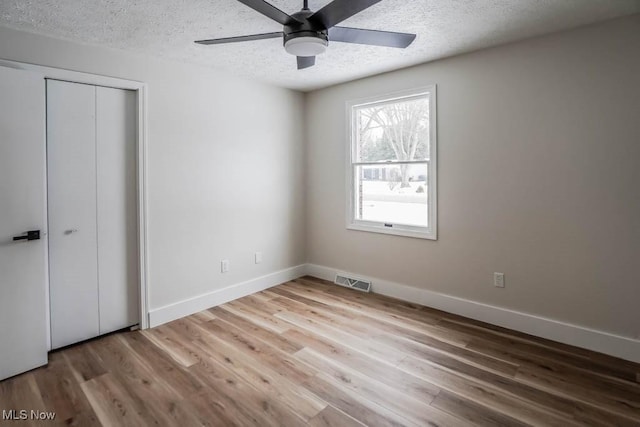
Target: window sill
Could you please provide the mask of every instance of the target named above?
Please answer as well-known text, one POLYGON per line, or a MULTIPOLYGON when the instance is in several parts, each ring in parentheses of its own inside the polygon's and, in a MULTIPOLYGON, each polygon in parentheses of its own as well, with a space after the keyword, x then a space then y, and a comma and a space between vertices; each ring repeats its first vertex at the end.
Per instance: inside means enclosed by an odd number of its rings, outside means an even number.
POLYGON ((391 228, 380 225, 374 225, 353 223, 347 225, 347 229, 351 230, 369 232, 407 237, 417 238, 431 240, 437 240, 437 234, 433 231, 426 230, 422 231, 406 229, 399 226, 391 228))

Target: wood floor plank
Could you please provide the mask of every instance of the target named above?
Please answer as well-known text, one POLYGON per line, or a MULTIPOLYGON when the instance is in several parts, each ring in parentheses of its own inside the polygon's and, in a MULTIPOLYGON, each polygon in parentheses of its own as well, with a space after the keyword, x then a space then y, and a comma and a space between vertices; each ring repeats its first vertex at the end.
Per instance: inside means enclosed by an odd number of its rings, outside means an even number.
POLYGON ((327 406, 325 402, 315 396, 302 387, 264 365, 255 362, 256 360, 213 336, 208 336, 195 343, 216 362, 230 370, 262 392, 276 398, 301 418, 307 421, 314 417, 327 406))
MULTIPOLYGON (((400 357, 398 360, 392 359, 392 363, 402 359, 405 354, 409 354, 437 361, 444 366, 450 365, 459 366, 463 363, 468 363, 502 375, 513 377, 516 373, 517 365, 479 354, 441 342, 440 348, 446 348, 450 353, 440 351, 432 347, 393 336, 389 334, 376 335, 375 343, 386 345, 389 350, 394 349, 400 357), (451 352, 457 355, 455 357, 451 352)), ((304 328, 303 320, 308 323, 323 322, 335 328, 344 328, 350 331, 359 329, 355 319, 350 322, 337 320, 335 316, 319 314, 318 312, 324 313, 322 309, 304 310, 294 303, 282 303, 281 307, 292 309, 305 319, 298 317, 296 325, 304 328)), ((351 336, 342 340, 345 344, 353 346, 354 340, 351 336)), ((276 315, 286 319, 289 315, 286 311, 276 315)), ((271 303, 278 304, 279 298, 274 298, 271 303)), ((379 353, 382 346, 378 346, 374 354, 379 353)), ((312 332, 319 333, 317 329, 312 332)), ((433 345, 432 339, 429 343, 433 345)), ((365 348, 367 352, 371 349, 365 348)))
POLYGON ((418 426, 399 416, 393 412, 358 395, 350 393, 349 390, 319 373, 318 375, 302 382, 305 387, 338 409, 348 414, 363 424, 374 427, 389 427, 418 426))
POLYGON ((190 367, 191 371, 197 373, 210 385, 207 394, 211 395, 220 406, 223 415, 227 418, 240 425, 272 426, 277 427, 284 425, 295 427, 305 425, 305 421, 295 413, 286 409, 284 405, 272 396, 257 389, 243 379, 234 372, 211 359, 211 363, 206 364, 201 362, 190 367))
POLYGON ((267 302, 273 297, 266 292, 268 291, 261 291, 250 295, 253 297, 262 301, 267 302))
POLYGON ((108 373, 92 379, 81 384, 81 387, 102 425, 107 426, 116 425, 128 427, 134 427, 148 424, 145 420, 139 413, 133 405, 131 397, 117 380, 115 380, 111 374, 108 373))
POLYGON ((65 420, 61 425, 67 427, 77 427, 96 426, 100 426, 101 424, 94 411, 92 407, 88 411, 82 412, 76 414, 72 417, 65 420))
POLYGON ((331 406, 328 406, 309 422, 309 427, 363 427, 365 425, 343 412, 331 406))
POLYGON ((398 351, 415 357, 427 359, 442 366, 449 366, 455 369, 463 364, 469 365, 507 377, 514 377, 517 371, 518 365, 502 361, 463 349, 459 349, 454 346, 447 347, 446 344, 437 348, 407 339, 403 337, 395 336, 388 334, 382 334, 376 337, 376 342, 398 350, 398 351), (442 349, 444 346, 448 351, 442 349))
POLYGON ((383 307, 395 307, 406 311, 405 316, 410 312, 418 310, 426 313, 433 318, 439 318, 501 336, 517 340, 521 340, 552 352, 554 351, 580 358, 578 365, 589 366, 588 370, 624 379, 637 382, 638 364, 602 354, 526 334, 483 322, 459 316, 408 302, 374 294, 365 294, 336 286, 331 282, 309 276, 306 276, 291 282, 304 284, 312 288, 319 287, 322 291, 337 295, 354 295, 348 299, 361 302, 366 301, 379 309, 381 303, 383 307))
POLYGON ((200 323, 215 319, 215 316, 208 310, 203 310, 203 311, 192 314, 194 315, 189 316, 192 320, 198 323, 200 323))
POLYGON ((327 304, 287 291, 284 286, 278 286, 271 291, 272 298, 266 303, 276 304, 280 305, 283 309, 289 309, 281 306, 284 303, 297 303, 299 307, 304 307, 308 309, 320 310, 351 319, 357 316, 353 311, 344 309, 327 304))
POLYGON ((490 332, 497 336, 521 341, 532 344, 547 351, 555 351, 566 356, 572 356, 578 359, 580 364, 590 363, 591 369, 606 375, 618 376, 619 378, 633 381, 633 377, 637 370, 637 363, 624 360, 608 355, 569 345, 534 336, 495 325, 493 325, 459 316, 450 315, 444 319, 450 322, 456 323, 480 330, 490 332))
POLYGON ((248 425, 256 425, 254 420, 254 424, 242 417, 237 416, 233 416, 228 404, 220 398, 218 393, 213 391, 208 387, 206 390, 190 397, 189 401, 181 403, 187 412, 192 414, 196 421, 193 425, 207 427, 217 427, 221 426, 238 427, 242 427, 248 425))
MULTIPOLYGON (((292 312, 317 321, 331 325, 335 328, 347 330, 352 334, 362 338, 377 341, 381 335, 386 334, 415 341, 419 343, 428 343, 430 347, 440 348, 442 350, 451 351, 454 347, 456 353, 468 354, 473 355, 475 360, 477 354, 469 351, 462 346, 454 346, 448 343, 437 340, 426 333, 421 333, 369 317, 362 316, 310 300, 303 303, 295 301, 296 295, 271 299, 270 304, 278 305, 292 312), (303 309, 309 305, 313 308, 303 309)), ((504 364, 502 360, 494 358, 491 363, 500 362, 504 364)))
MULTIPOLYGON (((34 376, 35 370, 19 376, 15 376, 4 381, 0 382, 0 415, 2 415, 2 410, 9 411, 17 411, 18 415, 22 411, 27 411, 27 416, 31 410, 42 411, 50 411, 53 409, 48 409, 43 400, 41 393, 34 376)), ((28 418, 27 419, 16 421, 27 426, 37 426, 39 421, 28 418)), ((57 423, 61 420, 53 420, 57 423)))
POLYGON ((295 356, 320 370, 323 374, 323 378, 330 377, 332 382, 340 384, 351 393, 357 394, 363 398, 382 406, 417 425, 465 425, 463 421, 435 408, 430 406, 431 401, 418 400, 392 387, 388 386, 382 382, 337 363, 328 357, 324 357, 313 350, 306 348, 298 352, 295 356))
POLYGON ((263 342, 271 345, 287 353, 294 353, 300 350, 300 346, 281 335, 253 323, 229 311, 217 307, 210 310, 215 313, 216 318, 232 326, 234 326, 251 336, 263 342))
POLYGON ((442 410, 455 415, 455 416, 464 420, 469 424, 491 427, 495 426, 523 427, 529 425, 493 410, 485 406, 480 405, 453 393, 442 390, 431 403, 431 405, 442 410))
MULTIPOLYGON (((200 337, 201 330, 198 325, 205 322, 200 318, 196 319, 192 316, 189 317, 178 319, 168 323, 165 326, 180 336, 181 340, 190 340, 199 339, 200 337)), ((214 318, 208 320, 214 320, 216 316, 211 316, 214 318)))
POLYGON ((131 383, 138 390, 150 389, 149 394, 154 396, 158 399, 180 399, 181 394, 168 385, 162 376, 159 376, 146 361, 138 356, 126 343, 121 336, 116 335, 112 335, 103 338, 99 341, 92 342, 92 346, 99 354, 101 359, 111 373, 115 372, 123 377, 125 381, 131 383))
MULTIPOLYGON (((356 291, 348 290, 336 286, 331 292, 320 292, 312 286, 295 281, 291 281, 279 286, 288 292, 326 303, 337 307, 341 307, 367 315, 373 314, 390 321, 396 322, 401 319, 407 324, 411 324, 419 327, 424 324, 436 324, 440 319, 440 317, 429 316, 422 313, 412 313, 411 311, 393 310, 376 303, 373 299, 364 297, 368 295, 356 291)), ((277 288, 272 290, 277 293, 277 288)))
POLYGON ((135 332, 123 333, 121 337, 125 341, 132 351, 136 352, 141 359, 152 368, 155 374, 164 379, 164 381, 183 396, 189 396, 203 391, 204 385, 198 378, 194 376, 185 368, 179 364, 166 353, 162 351, 158 351, 157 347, 142 334, 135 332))
POLYGON ((594 370, 605 372, 610 374, 614 373, 621 378, 632 379, 632 373, 624 368, 628 363, 625 361, 619 361, 617 365, 623 368, 620 371, 615 369, 616 364, 612 363, 608 365, 604 365, 596 361, 600 356, 593 353, 593 358, 585 356, 583 352, 572 352, 564 347, 546 345, 540 341, 527 340, 519 336, 508 336, 503 333, 455 321, 447 320, 443 319, 440 323, 441 327, 466 335, 469 339, 468 345, 472 340, 477 342, 482 341, 497 344, 510 351, 536 355, 541 358, 576 366, 588 366, 594 370))
POLYGON ((438 394, 441 387, 488 408, 496 408, 499 412, 508 414, 515 413, 518 420, 540 425, 541 421, 535 423, 535 419, 546 420, 546 425, 576 425, 580 423, 573 422, 572 407, 566 408, 564 412, 551 408, 557 415, 547 415, 540 406, 525 402, 510 394, 480 382, 466 379, 428 365, 421 367, 412 366, 408 370, 401 362, 400 366, 407 370, 399 370, 390 365, 383 365, 379 362, 361 353, 355 352, 337 343, 330 342, 325 339, 296 331, 289 331, 285 335, 305 343, 311 348, 355 370, 366 374, 402 390, 407 394, 418 396, 423 395, 422 399, 431 399, 438 394))
POLYGON ((295 382, 300 382, 313 376, 314 372, 309 370, 308 366, 300 364, 297 360, 286 353, 255 338, 244 333, 242 330, 229 325, 229 324, 216 321, 210 321, 202 326, 217 337, 224 340, 229 344, 253 358, 256 359, 256 363, 260 363, 271 368, 287 378, 295 382))
POLYGON ((290 330, 285 334, 292 339, 305 344, 307 348, 312 349, 353 370, 376 379, 406 394, 423 401, 432 401, 439 392, 439 388, 432 384, 398 369, 389 364, 381 363, 365 354, 350 349, 337 343, 326 340, 320 337, 309 334, 305 331, 290 330))
POLYGON ((60 352, 65 359, 78 383, 81 383, 105 374, 107 373, 98 357, 90 348, 89 343, 81 343, 67 348, 60 352))
POLYGON ((519 365, 537 367, 564 375, 571 375, 575 377, 583 377, 590 378, 595 382, 600 382, 603 386, 621 388, 633 393, 640 391, 640 384, 632 380, 628 374, 616 370, 614 366, 603 367, 586 359, 578 363, 567 358, 557 358, 541 355, 537 352, 527 351, 519 346, 507 346, 502 342, 497 342, 479 338, 474 338, 469 343, 466 348, 480 353, 519 365))
MULTIPOLYGON (((336 296, 342 297, 349 301, 356 302, 366 307, 382 311, 386 313, 392 313, 401 317, 425 323, 436 323, 444 316, 448 316, 448 314, 443 312, 431 309, 425 311, 423 306, 371 293, 363 293, 330 284, 324 288, 323 292, 336 296)), ((315 287, 318 281, 312 281, 302 278, 286 283, 291 285, 298 284, 315 287)))
POLYGON ((181 343, 181 338, 176 336, 176 335, 166 324, 156 328, 140 331, 144 336, 161 350, 167 353, 178 363, 185 367, 191 366, 198 362, 198 360, 190 350, 181 343))
POLYGON ((406 318, 392 313, 388 313, 380 309, 368 307, 356 302, 350 301, 342 297, 335 296, 324 292, 318 293, 317 291, 306 289, 301 289, 300 286, 293 286, 290 282, 275 288, 270 289, 275 293, 280 293, 280 287, 290 294, 298 295, 304 297, 332 306, 351 311, 362 316, 368 317, 386 322, 394 325, 413 330, 419 333, 427 333, 440 340, 454 344, 463 346, 469 343, 470 337, 466 334, 452 330, 448 330, 439 326, 431 321, 425 322, 406 318))
POLYGON ((596 388, 586 386, 581 381, 569 382, 565 379, 554 375, 550 375, 546 372, 541 370, 528 367, 521 367, 518 371, 516 378, 521 381, 536 388, 558 396, 569 396, 573 399, 608 411, 612 414, 622 415, 636 422, 640 425, 640 398, 631 394, 625 395, 620 395, 610 394, 610 388, 605 396, 596 388))
POLYGON ((152 365, 139 356, 127 343, 121 335, 110 335, 92 343, 92 346, 100 346, 100 358, 110 370, 109 378, 117 383, 129 398, 129 402, 145 422, 158 425, 179 425, 179 420, 175 418, 180 415, 175 412, 184 395, 170 386, 164 377, 154 370, 152 365))
POLYGON ((67 361, 63 356, 61 351, 49 353, 49 362, 47 366, 32 373, 38 386, 45 408, 56 408, 56 419, 67 424, 72 424, 77 421, 81 414, 83 414, 95 420, 95 415, 79 384, 76 380, 67 361))
POLYGON ((267 303, 271 306, 275 306, 281 308, 280 312, 289 312, 297 314, 332 326, 335 328, 348 330, 349 332, 362 338, 369 338, 372 331, 370 327, 362 322, 356 322, 356 316, 344 316, 330 310, 325 310, 317 308, 311 308, 304 304, 288 298, 279 297, 273 299, 267 303))
POLYGON ((251 308, 259 312, 268 316, 271 316, 281 310, 280 308, 273 306, 269 304, 270 299, 266 300, 262 298, 258 298, 255 293, 242 298, 241 300, 235 300, 240 302, 246 306, 251 308))
MULTIPOLYGON (((464 375, 435 366, 416 358, 408 357, 398 367, 406 372, 424 379, 441 388, 484 406, 495 409, 504 414, 525 423, 550 425, 554 426, 581 425, 574 415, 576 403, 508 379, 497 376, 487 379, 486 374, 480 373, 480 378, 464 375)), ((579 410, 585 409, 600 414, 597 408, 586 407, 579 410)))
POLYGON ((343 332, 339 329, 290 312, 282 312, 275 315, 279 318, 283 319, 298 327, 325 338, 339 342, 344 345, 361 352, 372 355, 393 365, 397 364, 405 358, 406 354, 400 353, 391 348, 385 346, 372 343, 370 341, 362 339, 354 335, 343 332))
MULTIPOLYGON (((0 382, 0 410, 32 409, 57 412, 51 426, 239 426, 459 426, 598 426, 623 427, 640 426, 640 364, 634 363, 380 295, 358 292, 307 276, 148 330, 115 333, 50 353, 49 365, 0 382)), ((30 419, 20 425, 43 425, 30 419)))
POLYGON ((285 332, 289 327, 287 323, 281 321, 271 313, 260 310, 248 304, 246 304, 237 300, 221 305, 220 308, 226 310, 246 319, 267 329, 269 329, 277 333, 285 332))

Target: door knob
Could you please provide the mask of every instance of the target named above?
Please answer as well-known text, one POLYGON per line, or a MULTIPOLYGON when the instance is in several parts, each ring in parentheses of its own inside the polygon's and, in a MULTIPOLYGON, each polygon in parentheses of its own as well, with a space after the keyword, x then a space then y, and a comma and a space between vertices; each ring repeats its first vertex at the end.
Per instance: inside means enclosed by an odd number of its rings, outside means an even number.
POLYGON ((26 235, 16 236, 12 237, 14 241, 23 240, 29 240, 27 241, 35 240, 39 240, 40 238, 40 230, 34 230, 26 232, 26 235))
POLYGON ((70 229, 63 232, 67 235, 71 235, 70 234, 78 232, 78 230, 76 229, 70 229))

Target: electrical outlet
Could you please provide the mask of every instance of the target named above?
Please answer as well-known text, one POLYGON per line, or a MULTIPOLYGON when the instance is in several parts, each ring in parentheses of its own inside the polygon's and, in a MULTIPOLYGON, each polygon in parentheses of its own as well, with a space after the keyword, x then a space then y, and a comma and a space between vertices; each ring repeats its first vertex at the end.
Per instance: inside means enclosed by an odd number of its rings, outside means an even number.
POLYGON ((262 252, 255 252, 255 264, 260 264, 262 261, 262 252))
POLYGON ((505 286, 505 284, 504 273, 494 272, 494 285, 495 287, 504 288, 505 286))
POLYGON ((224 273, 228 272, 229 270, 229 260, 222 260, 221 263, 221 272, 224 273))

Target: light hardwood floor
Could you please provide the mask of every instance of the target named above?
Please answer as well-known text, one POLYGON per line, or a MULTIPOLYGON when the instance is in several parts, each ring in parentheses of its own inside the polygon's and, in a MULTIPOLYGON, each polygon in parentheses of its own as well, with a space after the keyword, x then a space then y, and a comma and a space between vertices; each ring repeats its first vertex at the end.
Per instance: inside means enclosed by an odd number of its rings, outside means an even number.
MULTIPOLYGON (((348 290, 308 276, 150 330, 118 333, 51 353, 49 366, 0 382, 0 409, 33 409, 57 412, 56 421, 34 425, 217 426, 390 426, 543 425, 564 426, 587 425, 640 426, 640 365, 541 339, 385 297, 348 290)), ((0 422, 9 425, 29 425, 29 421, 0 422)))

